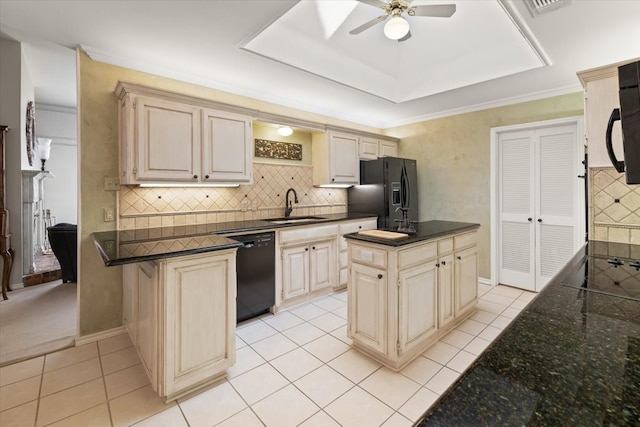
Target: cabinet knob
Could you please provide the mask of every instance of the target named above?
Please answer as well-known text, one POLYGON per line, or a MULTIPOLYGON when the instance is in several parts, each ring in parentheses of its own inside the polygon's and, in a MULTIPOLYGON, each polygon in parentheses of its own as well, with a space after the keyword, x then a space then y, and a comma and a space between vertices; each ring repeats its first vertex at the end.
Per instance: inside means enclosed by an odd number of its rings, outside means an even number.
POLYGON ((443 266, 446 265, 446 261, 443 260, 441 263, 443 266))
POLYGON ((543 221, 540 217, 537 221, 540 223, 544 222, 543 221))
POLYGON ((435 266, 437 268, 439 268, 440 264, 438 263, 436 263, 435 266))
POLYGON ((305 247, 305 251, 308 251, 310 249, 306 248, 305 247))
POLYGON ((315 250, 316 248, 317 247, 313 246, 312 249, 315 250))
POLYGON ((457 256, 457 259, 460 260, 461 260, 461 256, 457 256))
POLYGON ((334 179, 333 177, 331 181, 334 182, 335 181, 335 177, 334 179))
POLYGON ((193 178, 196 179, 198 178, 198 175, 194 175, 193 178))
POLYGON ((532 218, 530 216, 527 220, 530 222, 532 222, 532 218))
POLYGON ((360 229, 362 229, 362 226, 357 227, 360 229))
POLYGON ((209 175, 205 175, 205 179, 209 179, 209 175))
POLYGON ((378 279, 382 279, 383 277, 383 275, 382 274, 378 274, 377 278, 378 276, 378 279))

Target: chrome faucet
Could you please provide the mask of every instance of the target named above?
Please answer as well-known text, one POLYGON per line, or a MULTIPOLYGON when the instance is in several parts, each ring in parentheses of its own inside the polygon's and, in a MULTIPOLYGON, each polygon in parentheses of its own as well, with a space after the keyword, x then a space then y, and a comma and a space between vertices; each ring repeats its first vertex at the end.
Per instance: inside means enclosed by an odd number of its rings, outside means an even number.
POLYGON ((298 197, 296 192, 293 188, 289 188, 286 193, 285 204, 285 218, 288 218, 293 210, 292 203, 289 199, 289 195, 292 191, 294 195, 294 201, 297 205, 298 201, 298 197))

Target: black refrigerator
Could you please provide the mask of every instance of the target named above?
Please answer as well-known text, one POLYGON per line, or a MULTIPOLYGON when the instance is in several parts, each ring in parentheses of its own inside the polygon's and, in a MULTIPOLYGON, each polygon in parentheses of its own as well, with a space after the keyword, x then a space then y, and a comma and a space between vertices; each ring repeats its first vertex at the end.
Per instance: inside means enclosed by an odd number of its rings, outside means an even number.
POLYGON ((403 219, 403 208, 407 213, 410 222, 418 222, 417 173, 416 160, 391 157, 384 157, 374 160, 360 161, 360 185, 350 187, 347 192, 348 200, 348 212, 355 213, 374 214, 378 216, 378 229, 396 230, 403 219))

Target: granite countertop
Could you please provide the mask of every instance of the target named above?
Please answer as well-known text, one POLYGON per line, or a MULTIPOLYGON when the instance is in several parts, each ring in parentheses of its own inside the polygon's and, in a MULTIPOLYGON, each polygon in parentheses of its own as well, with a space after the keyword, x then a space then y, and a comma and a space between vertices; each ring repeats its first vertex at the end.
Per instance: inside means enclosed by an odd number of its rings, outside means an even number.
MULTIPOLYGON (((396 247, 411 244, 444 236, 478 229, 481 225, 474 223, 458 222, 437 220, 415 223, 416 233, 408 235, 407 237, 395 240, 376 237, 362 234, 355 233, 345 234, 345 238, 396 247)), ((386 230, 397 232, 396 230, 388 229, 386 230)))
MULTIPOLYGON (((450 388, 440 398, 415 425, 423 427, 430 426, 640 426, 640 301, 579 288, 580 284, 570 282, 585 279, 574 272, 585 263, 587 254, 593 256, 614 256, 616 252, 638 259, 640 246, 589 242, 572 259, 450 388)), ((613 269, 610 274, 619 275, 621 269, 613 269)))
POLYGON ((92 233, 95 245, 101 258, 106 266, 112 266, 167 258, 214 251, 243 246, 240 242, 236 241, 229 235, 272 230, 296 226, 305 226, 322 224, 340 221, 351 220, 376 217, 372 215, 343 213, 317 215, 316 219, 289 224, 275 224, 264 219, 193 225, 185 225, 128 230, 116 230, 92 233))

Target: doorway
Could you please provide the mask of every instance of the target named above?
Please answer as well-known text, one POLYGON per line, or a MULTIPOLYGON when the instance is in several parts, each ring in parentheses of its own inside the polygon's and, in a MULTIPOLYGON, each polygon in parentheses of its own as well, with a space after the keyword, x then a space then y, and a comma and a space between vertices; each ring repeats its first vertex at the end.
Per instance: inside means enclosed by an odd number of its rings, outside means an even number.
POLYGON ((492 284, 504 284, 533 291, 540 291, 578 249, 584 242, 585 219, 584 164, 583 120, 581 116, 562 119, 495 128, 491 129, 491 158, 492 284))

